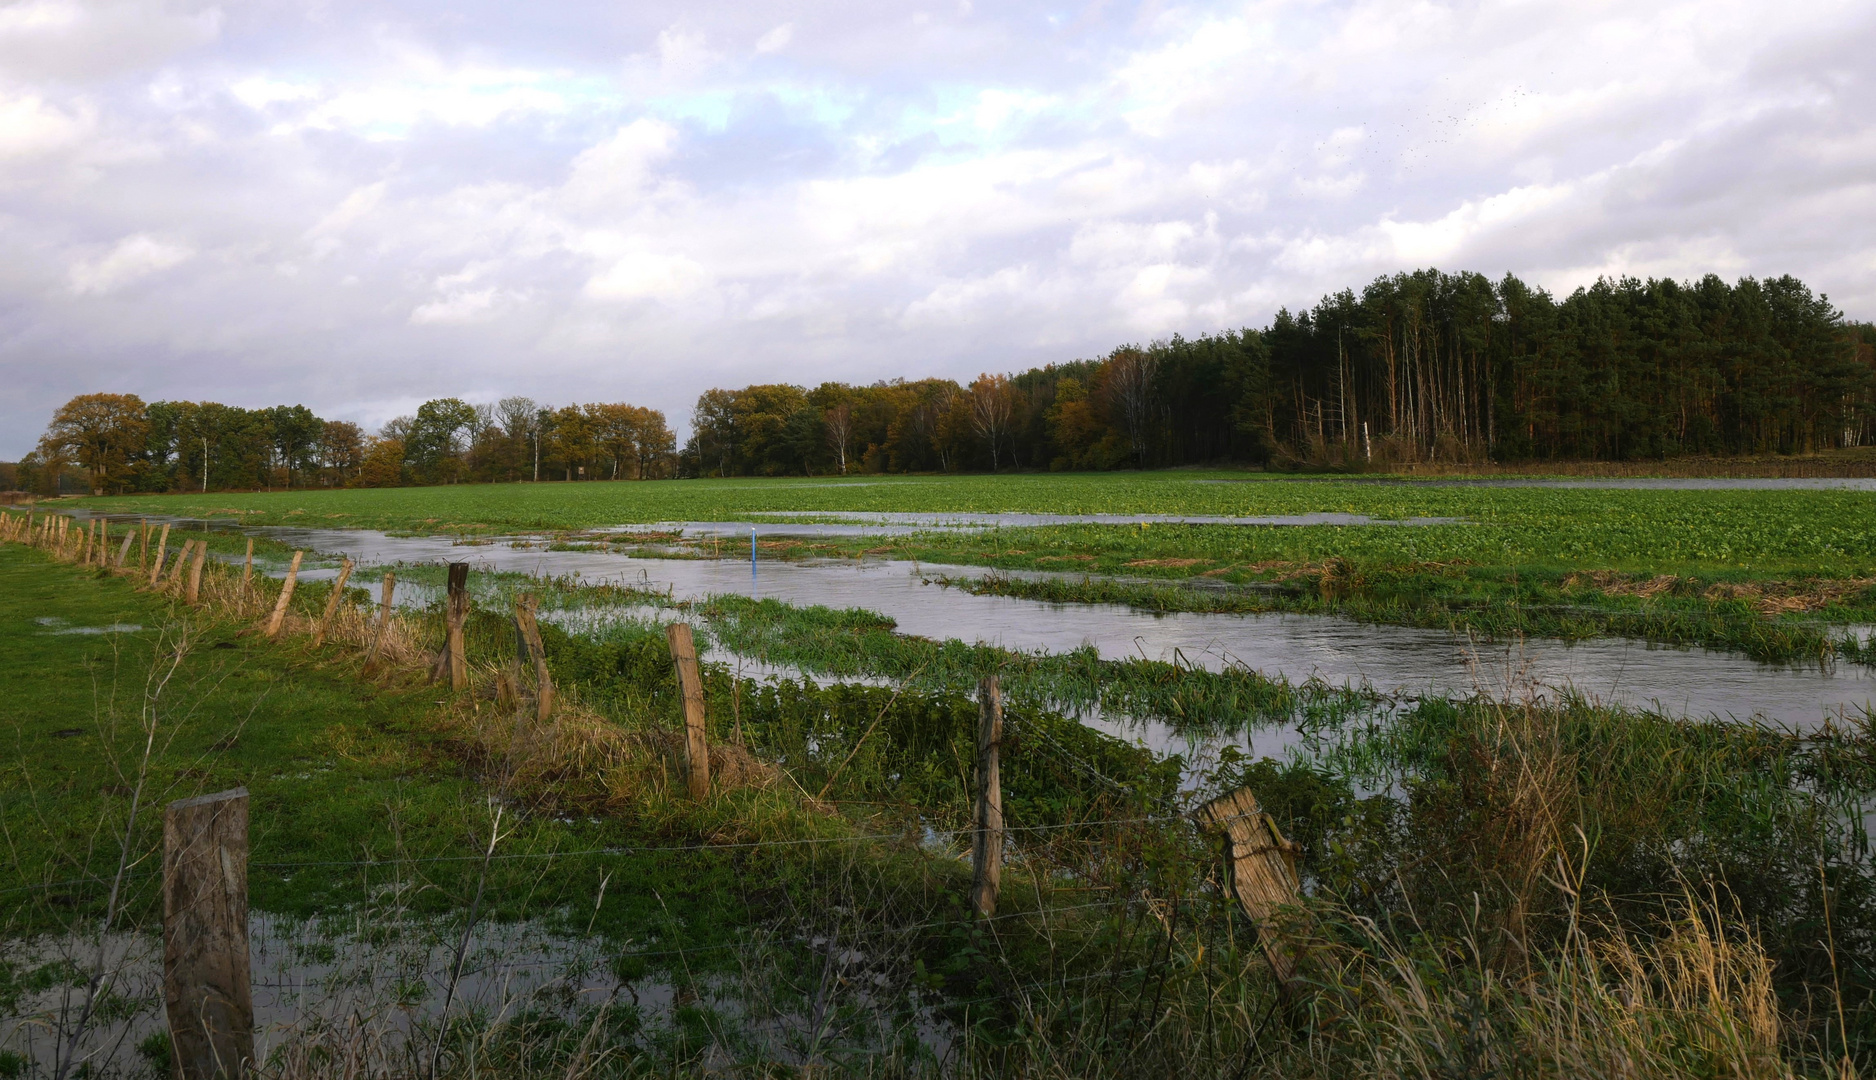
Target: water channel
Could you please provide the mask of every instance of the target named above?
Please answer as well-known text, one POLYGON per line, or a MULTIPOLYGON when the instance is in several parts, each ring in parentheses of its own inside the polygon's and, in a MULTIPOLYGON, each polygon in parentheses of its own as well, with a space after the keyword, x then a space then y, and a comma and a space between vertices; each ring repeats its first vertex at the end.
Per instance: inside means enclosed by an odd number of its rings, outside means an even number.
POLYGON ((932 581, 937 576, 963 579, 987 570, 887 560, 761 561, 649 558, 606 551, 555 551, 523 541, 459 545, 445 537, 398 537, 375 531, 265 527, 253 530, 289 546, 350 558, 362 566, 466 561, 479 570, 574 577, 587 583, 634 582, 688 601, 716 594, 754 595, 795 604, 866 609, 893 618, 901 633, 988 643, 1014 650, 1064 652, 1090 645, 1104 658, 1176 658, 1215 670, 1234 663, 1297 682, 1313 678, 1406 696, 1572 690, 1597 701, 1655 708, 1681 715, 1765 720, 1801 728, 1876 704, 1876 673, 1861 665, 1809 666, 1766 664, 1725 652, 1610 638, 1576 642, 1537 638, 1495 643, 1474 641, 1442 631, 1360 623, 1333 617, 1284 614, 1149 613, 1118 605, 1049 603, 1019 598, 976 595, 932 581))

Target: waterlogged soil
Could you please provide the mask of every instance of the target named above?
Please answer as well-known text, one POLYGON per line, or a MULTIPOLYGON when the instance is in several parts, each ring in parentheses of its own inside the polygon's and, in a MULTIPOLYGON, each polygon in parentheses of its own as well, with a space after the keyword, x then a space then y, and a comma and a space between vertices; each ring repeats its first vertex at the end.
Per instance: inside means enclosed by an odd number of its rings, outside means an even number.
MULTIPOLYGON (((1217 670, 1236 663, 1299 683, 1312 677, 1401 697, 1574 692, 1604 703, 1657 708, 1673 714, 1759 719, 1801 727, 1876 705, 1876 673, 1861 665, 1789 666, 1759 663, 1718 651, 1653 645, 1620 638, 1573 642, 1536 638, 1508 643, 1483 643, 1438 630, 1369 625, 1332 617, 1282 614, 1149 613, 1118 605, 1056 604, 1011 597, 979 596, 940 584, 918 563, 884 560, 758 562, 643 558, 605 551, 563 551, 506 543, 459 545, 445 538, 393 536, 377 531, 269 527, 255 531, 283 544, 350 558, 363 567, 465 561, 478 570, 572 577, 588 583, 623 583, 665 592, 675 601, 699 600, 714 594, 742 594, 794 604, 867 609, 895 620, 899 632, 940 640, 954 638, 1020 651, 1066 652, 1088 645, 1108 660, 1137 656, 1217 670)), ((961 579, 986 571, 948 565, 943 574, 961 579)))
MULTIPOLYGON (((573 1019, 603 1003, 639 1010, 648 1022, 668 1021, 674 995, 668 984, 652 979, 624 983, 616 973, 616 951, 599 938, 553 934, 537 923, 483 923, 464 942, 459 924, 355 919, 295 920, 257 912, 249 918, 250 975, 258 1057, 299 1033, 358 1025, 399 1056, 408 1049, 412 1034, 435 1023, 448 995, 449 1015, 512 1018, 522 1011, 573 1019), (458 944, 465 946, 460 966, 455 962, 458 944)), ((113 932, 101 940, 95 935, 48 935, 5 943, 8 964, 17 980, 44 987, 21 997, 0 1021, 0 1048, 19 1055, 49 1076, 55 1064, 55 1031, 68 1030, 84 1005, 83 987, 42 973, 102 970, 108 974, 99 988, 113 1005, 83 1031, 77 1053, 89 1065, 83 1075, 147 1075, 153 1064, 149 1039, 168 1030, 162 1003, 162 940, 156 933, 113 932)))

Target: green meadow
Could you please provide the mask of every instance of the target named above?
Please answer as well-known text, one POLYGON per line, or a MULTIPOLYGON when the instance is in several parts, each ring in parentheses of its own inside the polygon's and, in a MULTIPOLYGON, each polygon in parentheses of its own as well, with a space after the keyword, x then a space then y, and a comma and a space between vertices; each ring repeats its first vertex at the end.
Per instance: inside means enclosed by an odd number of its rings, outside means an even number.
MULTIPOLYGON (((465 630, 471 680, 456 692, 422 674, 444 637, 441 605, 405 614, 406 659, 368 674, 357 636, 314 645, 302 628, 273 644, 252 630, 277 583, 236 588, 246 536, 218 530, 172 533, 210 543, 211 603, 14 544, 0 545, 0 833, 0 936, 26 944, 156 934, 161 805, 239 784, 253 793, 253 907, 306 929, 305 954, 356 973, 385 950, 411 959, 347 1031, 295 1026, 269 1067, 282 1076, 688 1075, 1335 1077, 1850 1076, 1876 1058, 1876 881, 1868 861, 1874 730, 1864 714, 1807 733, 1598 705, 1584 700, 1394 699, 1246 670, 909 637, 880 615, 720 595, 678 601, 649 587, 483 573, 465 630), (1287 841, 1304 898, 1281 934, 1309 959, 1304 986, 1279 985, 1228 885, 1217 841, 1189 816, 1202 800, 1248 786, 1287 841), (450 1005, 465 942, 501 926, 530 928, 598 951, 605 1004, 557 991, 494 1013, 450 1005), (1011 845, 996 919, 973 918, 968 901, 978 679, 992 673, 1007 695, 1001 785, 1011 845), (679 616, 700 634, 709 740, 724 752, 719 785, 700 803, 683 794, 678 695, 661 620, 679 616), (532 719, 510 613, 531 592, 575 630, 544 623, 545 659, 561 703, 551 724, 532 719), (1150 750, 1080 722, 1090 712, 1224 741, 1216 752, 1150 750), (1286 757, 1251 758, 1233 737, 1277 727, 1297 737, 1286 757), (748 678, 713 658, 722 649, 815 676, 748 678)), ((64 504, 117 514, 449 536, 477 544, 520 533, 555 546, 670 559, 745 558, 747 549, 630 525, 879 511, 1449 517, 1437 525, 1067 525, 760 541, 763 559, 895 559, 1006 570, 949 586, 1060 603, 1120 603, 1151 611, 1295 611, 1491 635, 1622 636, 1720 647, 1761 659, 1863 664, 1872 657, 1840 624, 1876 620, 1876 494, 1841 490, 1647 490, 1458 486, 1177 472, 1153 474, 669 481, 88 498, 64 504)), ((50 996, 90 1001, 83 949, 58 960, 0 958, 0 1011, 68 1031, 50 996)), ((303 629, 325 608, 331 586, 310 581, 290 603, 303 629)), ((164 1067, 161 1031, 139 1041, 126 1074, 164 1067)), ((116 1015, 155 1018, 153 999, 103 996, 116 1015)), ((337 609, 363 619, 375 596, 357 578, 337 609)), ((441 566, 397 567, 400 582, 439 586, 441 566)), ((13 1041, 0 1048, 0 1072, 38 1068, 13 1041)), ((262 537, 256 555, 276 567, 286 548, 262 537)))
POLYGON ((1381 521, 1452 519, 1435 525, 1064 525, 764 542, 765 557, 882 557, 1055 573, 1052 581, 1013 577, 968 586, 1059 602, 1120 602, 1158 611, 1298 611, 1488 635, 1617 636, 1728 649, 1766 660, 1860 659, 1864 648, 1834 627, 1876 619, 1876 492, 1845 490, 1701 490, 1505 487, 1273 477, 1237 472, 1136 473, 711 480, 520 484, 93 498, 79 505, 115 512, 472 537, 526 532, 638 554, 710 556, 725 552, 707 541, 676 543, 668 536, 582 536, 583 530, 656 522, 761 520, 774 513, 1016 513, 1286 516, 1320 513, 1357 514, 1381 521))

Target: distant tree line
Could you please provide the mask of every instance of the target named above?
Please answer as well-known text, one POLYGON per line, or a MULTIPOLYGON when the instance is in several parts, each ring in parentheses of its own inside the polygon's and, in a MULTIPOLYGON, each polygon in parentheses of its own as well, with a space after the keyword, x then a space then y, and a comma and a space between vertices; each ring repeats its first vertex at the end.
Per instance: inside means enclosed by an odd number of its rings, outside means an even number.
POLYGON ((681 454, 661 412, 620 403, 545 407, 519 396, 488 405, 434 399, 370 436, 349 422, 323 420, 299 405, 260 409, 100 394, 76 397, 57 412, 37 451, 18 465, 19 485, 50 492, 64 466, 78 465, 98 491, 365 486, 461 482, 1028 469, 1103 469, 1231 462, 1285 465, 1417 461, 1630 460, 1694 454, 1787 454, 1876 443, 1876 326, 1853 323, 1797 279, 1601 280, 1560 300, 1515 278, 1425 270, 1379 278, 1361 291, 1331 294, 1305 312, 1279 311, 1268 327, 1119 347, 1104 356, 957 382, 946 379, 806 386, 762 384, 701 394, 681 454))
POLYGON ((413 415, 396 418, 374 435, 347 421, 324 420, 302 405, 249 409, 209 402, 144 402, 134 395, 90 394, 74 398, 57 410, 37 449, 17 464, 16 482, 22 489, 53 493, 65 471, 80 471, 95 491, 108 493, 376 486, 535 479, 648 479, 672 476, 676 464, 675 439, 661 411, 625 404, 579 404, 551 409, 521 396, 478 407, 453 398, 426 401, 413 415))
POLYGON ((1797 279, 1605 280, 1560 300, 1509 275, 1496 283, 1478 274, 1426 270, 1380 278, 1361 291, 1329 295, 1307 312, 1280 311, 1268 327, 1119 347, 1104 357, 979 378, 967 385, 941 379, 802 387, 772 384, 706 392, 698 401, 681 467, 691 475, 740 475, 1017 468, 1102 469, 1226 462, 1293 464, 1431 460, 1628 460, 1694 454, 1799 453, 1876 443, 1876 326, 1851 323, 1797 279))

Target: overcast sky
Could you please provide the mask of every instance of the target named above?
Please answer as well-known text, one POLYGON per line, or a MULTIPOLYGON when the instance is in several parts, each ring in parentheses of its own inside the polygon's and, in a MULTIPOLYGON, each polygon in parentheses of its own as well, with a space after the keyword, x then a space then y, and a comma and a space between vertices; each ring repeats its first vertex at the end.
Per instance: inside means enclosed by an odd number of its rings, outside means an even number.
POLYGON ((0 458, 29 451, 52 409, 73 394, 103 390, 254 406, 293 402, 373 427, 431 397, 621 400, 663 408, 681 431, 698 392, 712 385, 955 375, 1096 355, 1120 343, 1248 325, 1387 272, 1428 266, 1520 275, 1562 293, 1602 275, 1799 275, 1857 318, 1876 317, 1876 11, 1872 3, 1423 2, 1199 4, 854 0, 819 3, 236 2, 18 0, 0 5, 0 458))

